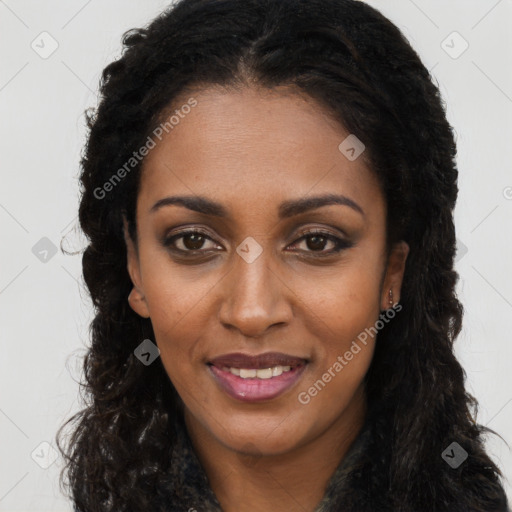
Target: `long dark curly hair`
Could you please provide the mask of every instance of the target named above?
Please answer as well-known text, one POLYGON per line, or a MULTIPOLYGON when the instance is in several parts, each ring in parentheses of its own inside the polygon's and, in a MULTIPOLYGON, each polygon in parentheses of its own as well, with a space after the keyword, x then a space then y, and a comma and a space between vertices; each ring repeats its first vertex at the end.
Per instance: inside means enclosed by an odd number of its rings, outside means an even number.
POLYGON ((379 179, 388 208, 387 244, 404 239, 410 246, 401 293, 402 311, 380 331, 371 367, 365 377, 368 409, 381 448, 375 455, 375 478, 368 483, 368 493, 385 494, 396 512, 462 510, 487 512, 505 504, 499 469, 485 452, 482 435, 493 431, 476 423, 477 401, 464 389, 465 373, 453 354, 453 343, 461 329, 463 310, 454 290, 459 276, 454 269, 456 242, 453 213, 458 191, 455 136, 446 118, 444 102, 431 76, 398 28, 375 9, 357 0, 179 0, 144 28, 128 30, 123 36, 123 55, 103 69, 98 108, 86 111, 88 139, 81 158, 79 222, 89 242, 83 254, 83 274, 96 313, 91 325, 91 342, 83 361, 84 380, 80 387, 86 407, 65 422, 57 433, 57 444, 67 463, 62 472, 75 505, 81 512, 151 510, 151 499, 160 477, 169 466, 174 437, 172 425, 176 415, 182 414, 182 403, 159 359, 145 367, 133 353, 144 338, 154 339, 150 320, 139 317, 129 306, 127 298, 132 289, 123 234, 123 215, 127 217, 130 236, 136 241, 135 214, 141 163, 137 164, 107 195, 98 192, 146 141, 165 114, 176 108, 175 99, 196 86, 218 85, 237 88, 253 84, 263 87, 290 85, 312 97, 367 146, 363 157, 379 179), (455 440, 470 456, 458 469, 452 469, 440 455, 455 440), (64 428, 74 425, 65 450, 61 445, 64 428))

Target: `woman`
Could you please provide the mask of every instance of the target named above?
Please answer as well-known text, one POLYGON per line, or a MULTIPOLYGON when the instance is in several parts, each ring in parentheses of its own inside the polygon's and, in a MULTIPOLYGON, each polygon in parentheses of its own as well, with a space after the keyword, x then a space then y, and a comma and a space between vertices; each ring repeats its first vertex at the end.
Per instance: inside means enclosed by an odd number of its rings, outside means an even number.
POLYGON ((354 0, 181 0, 146 27, 125 34, 123 56, 104 69, 99 109, 88 117, 90 133, 82 161, 80 223, 90 242, 83 256, 83 273, 97 312, 92 325, 92 345, 84 361, 89 406, 71 419, 78 422, 69 443, 67 472, 72 496, 77 511, 268 511, 507 511, 499 470, 485 452, 482 435, 487 429, 475 423, 476 401, 465 391, 463 371, 451 347, 461 328, 462 307, 456 297, 454 209, 457 195, 456 148, 439 93, 423 64, 397 28, 373 8, 354 0))

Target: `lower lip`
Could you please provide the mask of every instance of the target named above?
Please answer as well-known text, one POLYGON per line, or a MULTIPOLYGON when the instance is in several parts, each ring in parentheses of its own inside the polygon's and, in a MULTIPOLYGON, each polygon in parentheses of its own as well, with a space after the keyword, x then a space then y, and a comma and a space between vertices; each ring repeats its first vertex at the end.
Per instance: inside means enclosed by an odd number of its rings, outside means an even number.
POLYGON ((277 397, 292 387, 300 378, 305 370, 306 364, 294 368, 288 372, 284 372, 279 376, 268 379, 249 378, 245 379, 212 365, 208 365, 211 373, 224 391, 233 398, 247 402, 252 402, 269 400, 277 397))

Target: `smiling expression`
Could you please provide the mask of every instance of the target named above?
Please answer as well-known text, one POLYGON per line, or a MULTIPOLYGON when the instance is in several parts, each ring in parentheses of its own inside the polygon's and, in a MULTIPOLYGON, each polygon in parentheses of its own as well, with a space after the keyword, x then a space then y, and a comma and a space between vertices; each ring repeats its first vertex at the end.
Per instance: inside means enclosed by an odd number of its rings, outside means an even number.
POLYGON ((382 310, 389 307, 388 294, 392 287, 394 303, 398 301, 407 251, 403 244, 386 257, 386 203, 376 176, 365 166, 362 156, 350 162, 337 148, 349 134, 314 101, 285 87, 270 91, 252 88, 229 91, 211 87, 193 93, 198 105, 153 148, 144 161, 137 205, 137 245, 127 235, 128 267, 134 286, 129 299, 132 308, 141 316, 150 318, 164 368, 184 402, 187 418, 224 446, 241 451, 249 442, 263 453, 284 453, 350 421, 364 410, 363 380, 372 359, 376 339, 369 338, 367 345, 305 406, 296 397, 317 381, 350 347, 359 334, 376 323, 382 310), (236 353, 249 357, 267 354, 267 359, 251 360, 233 356, 212 367, 212 359, 236 353), (301 360, 287 365, 291 356, 301 360), (266 353, 280 353, 282 360, 266 353))

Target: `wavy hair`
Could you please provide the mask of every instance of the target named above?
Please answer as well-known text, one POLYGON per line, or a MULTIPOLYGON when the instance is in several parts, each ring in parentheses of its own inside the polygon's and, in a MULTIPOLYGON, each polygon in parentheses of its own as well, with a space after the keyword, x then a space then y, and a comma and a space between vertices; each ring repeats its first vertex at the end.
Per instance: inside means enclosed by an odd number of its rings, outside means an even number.
POLYGON ((122 220, 127 217, 130 236, 136 241, 135 213, 141 165, 140 161, 104 198, 97 193, 146 141, 163 117, 175 107, 177 99, 197 87, 219 86, 227 88, 291 86, 308 95, 365 144, 364 160, 379 180, 387 205, 387 246, 404 239, 410 246, 401 293, 402 311, 379 332, 374 357, 365 379, 369 413, 381 448, 375 455, 375 472, 367 492, 384 493, 396 512, 462 510, 488 512, 504 502, 499 469, 485 452, 482 436, 491 430, 476 423, 477 402, 465 389, 465 372, 454 356, 453 343, 461 329, 463 310, 454 290, 459 276, 454 269, 456 242, 453 214, 458 191, 455 136, 446 118, 444 102, 431 76, 399 29, 377 10, 358 0, 179 0, 145 27, 124 32, 122 55, 102 71, 98 107, 86 111, 88 138, 81 157, 79 223, 88 240, 82 259, 84 278, 96 313, 90 327, 91 342, 83 361, 84 382, 79 383, 86 407, 65 422, 57 433, 57 444, 67 463, 62 471, 76 508, 84 512, 151 510, 151 497, 167 467, 174 440, 173 419, 182 412, 183 405, 159 358, 147 367, 134 356, 134 351, 145 337, 154 338, 150 320, 139 317, 127 304, 132 285, 128 272, 122 220), (441 457, 442 451, 455 440, 470 454, 464 464, 454 471, 441 457), (74 427, 67 447, 61 448, 62 430, 70 424, 74 427))

